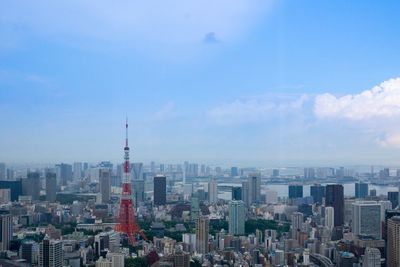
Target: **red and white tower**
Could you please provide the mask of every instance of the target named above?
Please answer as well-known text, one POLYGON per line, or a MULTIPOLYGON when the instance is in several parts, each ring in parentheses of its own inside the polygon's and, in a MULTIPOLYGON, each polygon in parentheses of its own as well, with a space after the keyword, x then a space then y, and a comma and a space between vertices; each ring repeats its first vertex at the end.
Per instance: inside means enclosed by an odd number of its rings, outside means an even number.
POLYGON ((136 237, 140 234, 146 241, 147 239, 143 232, 140 228, 136 221, 134 206, 132 195, 132 189, 130 179, 129 149, 128 142, 128 121, 126 121, 126 141, 124 151, 124 164, 123 168, 124 170, 123 175, 122 186, 122 190, 120 202, 120 206, 118 219, 118 223, 116 226, 116 231, 124 233, 128 236, 130 242, 133 246, 136 242, 136 237))

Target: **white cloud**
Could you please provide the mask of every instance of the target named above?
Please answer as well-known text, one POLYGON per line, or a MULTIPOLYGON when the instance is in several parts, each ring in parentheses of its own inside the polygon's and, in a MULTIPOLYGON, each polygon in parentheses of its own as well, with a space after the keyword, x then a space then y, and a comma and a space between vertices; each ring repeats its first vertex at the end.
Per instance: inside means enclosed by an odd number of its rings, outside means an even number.
POLYGON ((80 0, 60 1, 46 0, 28 1, 16 0, 14 1, 1 1, 0 6, 0 19, 3 25, 15 31, 31 30, 55 38, 75 37, 92 38, 110 41, 119 41, 134 40, 136 45, 142 43, 147 45, 152 42, 156 44, 197 43, 202 43, 205 35, 212 32, 222 40, 235 38, 246 30, 269 10, 274 0, 221 0, 217 1, 207 0, 182 1, 178 0, 160 0, 137 1, 124 0, 116 2, 101 0, 80 0))
POLYGON ((235 100, 231 102, 224 103, 209 110, 207 114, 209 119, 220 124, 227 124, 246 123, 257 122, 276 116, 284 115, 290 112, 302 109, 304 104, 308 98, 306 95, 268 95, 266 96, 261 96, 235 100))
POLYGON ((389 118, 400 115, 400 78, 395 78, 386 81, 377 86, 374 87, 359 94, 347 95, 341 97, 337 97, 329 93, 318 95, 315 100, 314 113, 319 118, 343 118, 351 120, 367 120, 377 118, 389 118))

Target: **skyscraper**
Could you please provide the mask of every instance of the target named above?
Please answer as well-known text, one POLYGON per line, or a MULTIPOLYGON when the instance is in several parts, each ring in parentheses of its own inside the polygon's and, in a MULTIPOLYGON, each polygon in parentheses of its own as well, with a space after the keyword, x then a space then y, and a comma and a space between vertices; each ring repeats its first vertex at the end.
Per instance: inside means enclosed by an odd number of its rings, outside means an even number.
POLYGON ((239 175, 238 168, 239 167, 231 167, 231 177, 235 177, 239 175))
POLYGON ((32 200, 39 200, 40 195, 41 183, 40 178, 40 174, 37 172, 30 172, 32 173, 28 173, 28 175, 27 179, 23 180, 23 194, 26 195, 31 196, 32 198, 32 200))
POLYGON ((229 204, 229 234, 236 235, 241 235, 245 233, 245 206, 244 202, 239 200, 240 201, 231 201, 229 204))
POLYGON ((335 227, 339 227, 343 225, 344 221, 344 192, 343 185, 339 184, 335 184, 331 185, 327 185, 326 188, 326 193, 325 206, 334 208, 334 225, 335 227))
POLYGON ((62 267, 63 265, 63 248, 62 241, 61 241, 45 239, 40 243, 39 256, 39 267, 62 267))
POLYGON ((288 195, 290 199, 301 198, 303 197, 303 186, 301 185, 289 185, 288 190, 289 190, 288 195))
POLYGON ((163 175, 156 175, 154 178, 154 205, 165 205, 166 203, 166 177, 163 175))
POLYGON ((315 184, 310 187, 310 194, 313 198, 314 202, 319 204, 323 204, 323 198, 325 198, 325 186, 323 186, 319 184, 315 184))
POLYGON ((80 162, 74 162, 73 167, 73 177, 75 181, 76 181, 82 178, 82 163, 80 162))
POLYGON ((55 202, 56 200, 57 187, 57 183, 56 174, 54 173, 49 172, 47 173, 46 174, 46 200, 50 202, 55 202))
POLYGON ((332 207, 326 207, 325 210, 325 225, 329 230, 333 230, 334 226, 334 208, 332 207))
POLYGON ((250 203, 259 203, 261 199, 261 174, 259 173, 252 173, 254 174, 250 174, 248 178, 249 192, 248 196, 249 198, 250 203))
POLYGON ((388 222, 387 231, 388 229, 387 238, 388 238, 387 245, 387 267, 396 267, 400 266, 400 216, 395 216, 389 219, 388 218, 388 222))
POLYGON ((300 234, 304 220, 304 215, 300 212, 294 212, 291 217, 292 221, 292 238, 298 240, 299 240, 300 234))
POLYGON ((10 242, 12 238, 12 225, 13 227, 12 216, 7 212, 5 212, 0 214, 0 231, 1 229, 0 238, 1 236, 0 245, 0 251, 4 251, 9 249, 10 245, 10 242))
POLYGON ((217 182, 215 180, 211 180, 208 184, 208 193, 209 203, 216 203, 218 199, 218 197, 217 182))
POLYGON ((193 221, 198 220, 200 212, 199 199, 198 192, 196 192, 196 193, 192 195, 191 200, 191 212, 190 210, 191 220, 193 221))
POLYGON ((249 189, 249 182, 247 181, 243 181, 242 184, 241 195, 242 193, 242 199, 246 205, 246 206, 250 206, 251 204, 251 202, 249 194, 250 194, 249 189))
POLYGON ((368 196, 369 188, 368 190, 368 185, 367 183, 359 182, 360 183, 355 183, 355 197, 358 198, 364 198, 368 196))
POLYGON ((209 251, 208 243, 209 233, 209 220, 207 217, 203 216, 199 216, 197 220, 196 229, 196 249, 198 253, 203 254, 207 254, 209 251))
POLYGON ((132 179, 133 181, 136 180, 143 179, 143 163, 139 162, 135 162, 137 163, 132 163, 131 170, 132 170, 131 175, 132 175, 132 179))
POLYGON ((353 212, 352 229, 353 233, 357 236, 365 236, 372 237, 376 239, 380 239, 382 230, 381 229, 381 205, 374 201, 360 201, 353 203, 353 212))
POLYGON ((145 201, 145 183, 143 179, 139 179, 141 180, 133 180, 132 182, 132 186, 134 202, 136 206, 140 203, 145 201))
POLYGON ((100 169, 99 178, 100 191, 102 203, 107 203, 110 201, 111 189, 111 170, 109 169, 100 169))
POLYGON ((61 163, 61 164, 56 165, 56 167, 57 183, 60 185, 67 185, 67 182, 71 180, 72 180, 72 166, 68 164, 61 163))

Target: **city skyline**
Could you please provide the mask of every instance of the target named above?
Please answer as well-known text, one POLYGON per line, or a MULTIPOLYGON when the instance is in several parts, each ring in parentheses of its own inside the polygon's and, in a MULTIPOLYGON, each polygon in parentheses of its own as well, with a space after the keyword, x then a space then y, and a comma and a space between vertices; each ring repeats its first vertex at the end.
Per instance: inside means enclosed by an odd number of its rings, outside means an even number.
POLYGON ((107 2, 89 3, 51 3, 43 0, 34 4, 15 2, 0 4, 1 33, 0 50, 0 105, 2 130, 0 134, 0 162, 48 163, 82 161, 96 162, 103 160, 120 161, 124 120, 127 113, 131 124, 132 161, 182 162, 186 161, 246 166, 365 165, 399 165, 400 129, 395 125, 400 115, 400 74, 398 70, 400 35, 396 12, 399 6, 397 2, 360 4, 341 1, 333 3, 320 3, 264 1, 238 1, 234 4, 224 1, 217 5, 209 1, 193 2, 183 5, 173 0, 160 5, 124 2, 113 9, 107 2), (31 16, 31 11, 42 16, 31 16), (134 16, 143 13, 149 16, 134 16))

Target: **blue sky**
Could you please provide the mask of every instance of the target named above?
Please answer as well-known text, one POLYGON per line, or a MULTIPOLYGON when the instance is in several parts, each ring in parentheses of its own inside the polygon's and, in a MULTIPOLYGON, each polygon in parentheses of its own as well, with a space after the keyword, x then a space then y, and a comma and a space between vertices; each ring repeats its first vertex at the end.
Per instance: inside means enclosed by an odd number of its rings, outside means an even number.
POLYGON ((16 0, 0 2, 0 162, 39 162, 121 160, 125 117, 129 115, 131 144, 135 161, 155 160, 164 162, 195 161, 208 163, 262 166, 350 164, 380 164, 395 165, 399 164, 400 132, 400 79, 400 22, 398 18, 400 5, 398 1, 261 1, 253 0, 221 1, 122 1, 117 5, 108 1, 57 1, 41 0, 30 2, 16 0))

